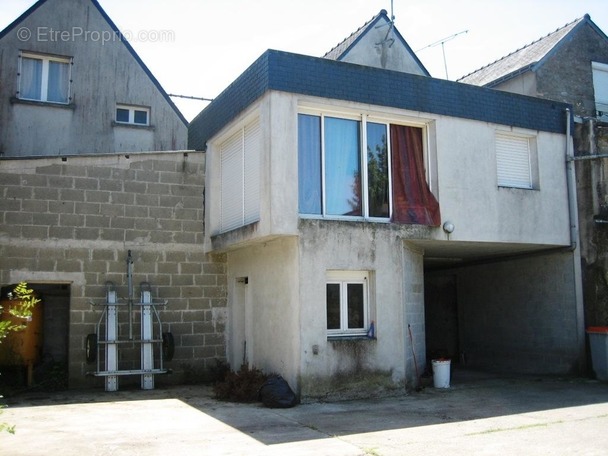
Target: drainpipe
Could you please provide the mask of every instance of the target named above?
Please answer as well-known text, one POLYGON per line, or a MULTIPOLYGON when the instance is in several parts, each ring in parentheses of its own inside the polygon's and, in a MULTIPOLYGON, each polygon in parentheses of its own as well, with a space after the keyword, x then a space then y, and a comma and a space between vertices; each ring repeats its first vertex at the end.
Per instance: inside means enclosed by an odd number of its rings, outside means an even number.
POLYGON ((576 184, 575 163, 572 144, 571 129, 571 112, 568 107, 566 110, 566 160, 567 182, 569 214, 570 228, 570 250, 573 254, 573 269, 575 293, 575 304, 577 324, 578 354, 580 373, 584 373, 586 369, 585 334, 584 309, 582 286, 581 260, 580 253, 578 212, 576 190, 576 184))
POLYGON ((569 108, 566 108, 566 156, 567 178, 568 201, 570 228, 570 247, 572 251, 577 249, 579 236, 578 227, 578 219, 576 195, 576 180, 574 160, 574 156, 572 148, 571 131, 571 112, 569 108))

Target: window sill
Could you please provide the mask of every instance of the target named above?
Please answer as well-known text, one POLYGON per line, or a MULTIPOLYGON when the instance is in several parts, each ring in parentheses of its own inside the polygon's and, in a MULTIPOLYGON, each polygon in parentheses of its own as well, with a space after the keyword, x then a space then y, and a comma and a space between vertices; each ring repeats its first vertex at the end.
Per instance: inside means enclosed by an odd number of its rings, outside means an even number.
POLYGON ((47 107, 64 109, 73 110, 75 109, 75 104, 73 103, 68 104, 52 102, 44 101, 28 100, 22 99, 15 97, 10 97, 10 104, 20 104, 34 106, 47 107))
POLYGON ((126 123, 116 122, 117 121, 112 121, 112 127, 120 127, 136 129, 141 130, 145 130, 154 131, 155 127, 151 125, 142 125, 126 123))
POLYGON ((327 342, 340 342, 363 341, 374 341, 378 339, 375 337, 369 337, 365 335, 327 335, 327 342))
POLYGON ((298 217, 302 219, 313 220, 318 220, 356 222, 380 223, 385 224, 391 223, 390 218, 370 217, 365 218, 360 216, 334 216, 324 215, 304 214, 300 213, 298 217))

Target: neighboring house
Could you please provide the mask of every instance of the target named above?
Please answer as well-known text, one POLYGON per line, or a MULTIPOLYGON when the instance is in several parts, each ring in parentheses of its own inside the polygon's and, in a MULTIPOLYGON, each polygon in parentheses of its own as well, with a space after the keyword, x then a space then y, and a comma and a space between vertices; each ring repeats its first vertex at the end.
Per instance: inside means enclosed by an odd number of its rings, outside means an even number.
POLYGON ((244 362, 283 375, 304 399, 346 394, 371 396, 381 391, 415 387, 430 358, 445 356, 478 367, 512 372, 563 373, 580 371, 584 361, 584 331, 575 232, 576 217, 568 209, 575 192, 566 164, 569 142, 569 105, 400 72, 268 50, 189 124, 189 148, 206 151, 205 252, 226 255, 228 302, 226 337, 228 361, 234 369, 244 362))
POLYGON ((187 122, 155 78, 96 0, 40 0, 0 33, 0 155, 10 157, 87 154, 145 151, 181 150, 186 148, 187 122))
POLYGON ((328 59, 409 73, 425 76, 431 76, 394 25, 394 18, 389 18, 385 9, 381 10, 378 14, 330 51, 323 56, 328 59))
POLYGON ((608 183, 605 178, 608 152, 608 38, 591 19, 589 15, 585 15, 542 38, 460 79, 461 82, 563 102, 571 103, 576 124, 573 131, 575 155, 572 161, 576 169, 582 265, 584 284, 585 321, 588 326, 608 325, 608 242, 606 234, 608 219, 608 183))

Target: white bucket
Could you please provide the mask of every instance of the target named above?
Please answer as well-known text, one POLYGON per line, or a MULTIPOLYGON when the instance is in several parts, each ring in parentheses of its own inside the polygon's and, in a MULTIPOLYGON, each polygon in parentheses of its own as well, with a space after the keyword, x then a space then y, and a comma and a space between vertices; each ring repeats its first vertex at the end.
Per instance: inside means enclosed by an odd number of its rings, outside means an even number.
POLYGON ((433 378, 435 388, 450 388, 450 372, 451 360, 432 360, 433 378))

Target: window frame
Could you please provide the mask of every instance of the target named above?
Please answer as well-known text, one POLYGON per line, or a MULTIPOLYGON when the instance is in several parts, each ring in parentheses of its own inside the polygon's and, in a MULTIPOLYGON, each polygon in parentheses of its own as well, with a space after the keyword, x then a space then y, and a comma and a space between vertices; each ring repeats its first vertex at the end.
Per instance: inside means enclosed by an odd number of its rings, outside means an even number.
POLYGON ((20 51, 18 58, 17 99, 29 102, 48 103, 63 105, 69 105, 72 99, 71 95, 72 79, 73 57, 55 55, 26 51, 20 51), (40 98, 34 98, 24 97, 22 93, 23 61, 23 59, 39 60, 42 61, 41 77, 40 84, 40 98), (68 65, 66 100, 64 101, 49 100, 49 74, 50 62, 56 62, 68 65))
POLYGON ((608 121, 608 87, 603 83, 608 80, 608 64, 593 61, 591 62, 592 68, 592 76, 594 92, 595 115, 594 116, 603 121, 608 121))
POLYGON ((119 125, 125 125, 141 127, 149 127, 151 124, 150 120, 151 112, 150 107, 144 106, 131 105, 118 103, 115 109, 114 122, 119 125), (146 123, 141 123, 135 122, 135 112, 146 112, 146 123), (118 111, 121 110, 128 111, 128 121, 118 120, 118 111))
POLYGON ((325 287, 326 293, 325 308, 326 322, 325 327, 328 338, 353 337, 366 337, 371 323, 370 284, 370 273, 367 271, 345 270, 327 270, 326 275, 325 287), (363 328, 348 328, 348 300, 347 287, 351 284, 363 284, 363 328), (339 284, 340 288, 340 329, 328 329, 328 323, 327 314, 328 310, 327 295, 327 287, 331 284, 339 284))
MULTIPOLYGON (((508 188, 526 190, 535 190, 538 186, 538 170, 536 164, 537 157, 536 140, 536 136, 520 132, 508 131, 497 129, 494 135, 494 145, 496 157, 496 179, 497 187, 502 188, 508 188), (511 140, 526 144, 526 160, 527 182, 523 182, 523 176, 518 176, 522 179, 520 183, 515 179, 505 176, 503 168, 513 165, 513 163, 500 162, 505 159, 505 155, 506 151, 499 150, 500 147, 505 147, 505 144, 499 147, 499 141, 505 142, 511 140)), ((517 144, 513 143, 512 146, 517 148, 517 144)))
MULTIPOLYGON (((424 155, 425 176, 429 189, 433 190, 432 165, 430 156, 429 131, 429 122, 421 119, 406 118, 399 116, 384 115, 377 113, 363 113, 349 109, 339 110, 329 107, 317 107, 303 105, 297 111, 296 122, 298 129, 298 142, 300 137, 300 115, 313 116, 320 118, 321 176, 321 206, 320 213, 313 213, 301 212, 299 203, 298 213, 301 218, 349 220, 356 221, 370 221, 384 223, 390 223, 393 217, 394 206, 393 197, 393 178, 391 137, 390 133, 391 125, 397 125, 422 129, 422 135, 424 155), (360 147, 359 156, 361 174, 362 215, 340 215, 328 214, 326 203, 326 187, 325 121, 326 117, 358 121, 360 125, 359 134, 359 143, 360 147), (387 217, 370 216, 369 185, 369 166, 367 149, 368 133, 367 125, 371 123, 384 125, 386 132, 386 140, 388 167, 388 200, 389 208, 387 217)), ((298 182, 298 191, 301 192, 300 181, 298 182)), ((298 143, 298 156, 300 152, 298 143)), ((297 177, 300 179, 300 172, 297 177)))

